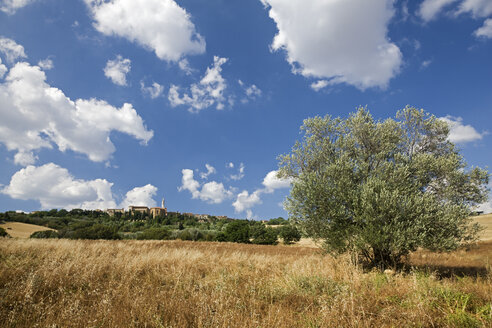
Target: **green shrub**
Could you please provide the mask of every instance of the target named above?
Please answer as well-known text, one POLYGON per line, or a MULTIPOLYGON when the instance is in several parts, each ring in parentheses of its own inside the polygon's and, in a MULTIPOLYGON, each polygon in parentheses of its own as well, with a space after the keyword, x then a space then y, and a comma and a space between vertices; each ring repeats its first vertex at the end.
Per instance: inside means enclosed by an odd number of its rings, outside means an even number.
POLYGON ((297 242, 301 239, 301 234, 299 230, 293 225, 287 225, 280 228, 279 236, 283 239, 283 243, 287 245, 290 244, 297 242))
POLYGON ((250 228, 250 237, 253 238, 252 243, 256 244, 269 245, 277 245, 277 230, 272 228, 266 228, 264 224, 260 222, 254 222, 250 228))
POLYGON ((110 240, 121 239, 116 228, 112 227, 102 224, 95 224, 91 226, 79 229, 74 231, 67 236, 72 239, 94 239, 92 240, 101 239, 110 240))
POLYGON ((235 220, 227 225, 224 232, 227 241, 241 243, 250 243, 249 237, 250 231, 250 226, 248 220, 235 220))
POLYGON ((0 227, 0 237, 10 237, 6 230, 4 228, 0 227))
POLYGON ((160 240, 169 239, 171 235, 171 232, 166 228, 151 228, 145 230, 141 233, 137 235, 137 239, 142 240, 160 240))

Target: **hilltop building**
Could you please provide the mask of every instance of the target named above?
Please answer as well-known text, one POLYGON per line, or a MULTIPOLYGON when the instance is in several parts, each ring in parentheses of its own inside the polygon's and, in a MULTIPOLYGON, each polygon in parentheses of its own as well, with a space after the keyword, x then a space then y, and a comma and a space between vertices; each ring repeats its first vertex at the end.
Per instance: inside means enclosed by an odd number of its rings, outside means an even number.
POLYGON ((121 209, 106 209, 106 214, 107 212, 109 216, 113 216, 117 213, 125 214, 123 213, 125 213, 125 209, 123 208, 121 209))

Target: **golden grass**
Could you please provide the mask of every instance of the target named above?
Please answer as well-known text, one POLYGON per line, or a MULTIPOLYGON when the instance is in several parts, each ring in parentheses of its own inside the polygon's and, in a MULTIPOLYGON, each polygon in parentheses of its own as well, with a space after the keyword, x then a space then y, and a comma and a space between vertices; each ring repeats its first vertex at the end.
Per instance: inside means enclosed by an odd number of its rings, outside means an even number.
POLYGON ((38 231, 53 230, 53 229, 42 226, 17 222, 7 222, 5 223, 0 223, 0 227, 4 228, 11 237, 18 238, 29 238, 31 234, 38 231))
MULTIPOLYGON (((492 277, 489 264, 483 258, 490 258, 491 243, 449 255, 455 257, 446 262, 437 264, 436 271, 457 261, 474 269, 462 278, 448 278, 424 269, 405 274, 387 275, 376 272, 364 272, 345 257, 334 259, 312 248, 172 241, 93 241, 12 239, 0 238, 0 323, 4 327, 298 327, 492 327, 492 277)), ((435 265, 435 255, 419 253, 412 260, 415 265, 435 265)))
POLYGON ((487 215, 482 215, 473 217, 473 221, 480 224, 481 225, 485 228, 484 231, 482 231, 480 235, 480 239, 484 241, 488 241, 492 240, 492 214, 485 214, 487 215))

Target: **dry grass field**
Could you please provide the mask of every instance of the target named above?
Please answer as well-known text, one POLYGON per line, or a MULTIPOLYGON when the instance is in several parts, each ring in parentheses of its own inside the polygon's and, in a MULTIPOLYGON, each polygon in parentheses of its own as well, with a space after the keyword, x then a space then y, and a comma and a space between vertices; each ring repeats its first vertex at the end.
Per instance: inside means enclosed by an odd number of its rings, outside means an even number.
POLYGON ((445 255, 421 252, 413 254, 408 272, 394 275, 375 272, 365 272, 344 257, 336 259, 322 254, 314 248, 246 245, 242 244, 170 241, 89 241, 16 239, 0 238, 0 319, 3 327, 267 327, 492 327, 492 243, 483 243, 478 246, 445 255))
POLYGON ((49 228, 42 226, 17 222, 7 222, 5 223, 0 223, 0 227, 4 228, 11 237, 18 238, 29 238, 31 234, 37 231, 54 230, 49 228))
POLYGON ((492 240, 492 214, 485 214, 487 215, 482 215, 474 217, 474 222, 478 223, 484 227, 484 232, 483 230, 480 236, 480 240, 488 241, 492 240))

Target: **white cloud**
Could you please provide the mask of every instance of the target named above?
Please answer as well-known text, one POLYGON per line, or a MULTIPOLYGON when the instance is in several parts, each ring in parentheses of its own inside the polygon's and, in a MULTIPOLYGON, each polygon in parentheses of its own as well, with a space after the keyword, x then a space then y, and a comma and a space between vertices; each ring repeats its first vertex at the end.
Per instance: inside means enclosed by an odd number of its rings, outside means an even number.
MULTIPOLYGON (((453 15, 451 17, 456 17, 462 14, 470 13, 473 18, 487 17, 492 15, 492 1, 488 0, 460 0, 460 2, 457 9, 452 9, 453 15)), ((444 10, 445 7, 453 3, 457 2, 457 0, 426 0, 420 5, 419 14, 422 19, 427 22, 436 18, 439 13, 444 10)), ((478 37, 492 38, 492 19, 485 20, 483 26, 476 30, 473 34, 478 37)))
POLYGON ((330 83, 326 80, 319 80, 310 84, 310 86, 313 90, 318 91, 328 86, 329 84, 330 83))
POLYGON ((222 203, 226 199, 233 197, 232 191, 226 190, 223 184, 215 181, 210 182, 206 183, 202 186, 199 197, 200 199, 209 203, 217 204, 222 203))
POLYGON ((483 26, 476 30, 474 33, 475 36, 478 37, 492 38, 492 18, 485 20, 483 26))
POLYGON ((156 201, 152 198, 156 195, 158 188, 150 184, 148 184, 142 187, 137 187, 127 192, 125 198, 118 207, 125 208, 131 205, 138 206, 156 207, 156 201))
POLYGON ((232 190, 227 190, 222 183, 220 183, 213 181, 206 183, 202 186, 199 182, 194 179, 194 175, 193 170, 189 169, 182 169, 182 185, 178 189, 179 191, 188 190, 192 195, 192 199, 199 199, 208 203, 213 204, 217 204, 221 203, 225 200, 233 196, 232 190))
POLYGON ((457 14, 466 13, 471 13, 473 17, 486 17, 492 14, 492 1, 488 0, 464 0, 460 5, 457 14))
POLYGON ((240 213, 244 211, 249 210, 253 207, 257 205, 262 203, 260 196, 261 192, 260 190, 257 190, 251 194, 250 195, 248 191, 245 190, 240 193, 236 196, 236 201, 232 204, 235 210, 235 212, 240 213))
POLYGON ((3 77, 8 70, 6 66, 2 64, 2 61, 0 57, 0 78, 4 78, 3 77))
POLYGON ((191 68, 187 59, 185 57, 178 62, 178 67, 187 75, 191 75, 194 71, 195 70, 191 68))
POLYGON ((428 22, 436 18, 439 13, 447 6, 457 1, 458 0, 424 0, 421 4, 418 11, 418 15, 425 21, 428 22))
POLYGON ((480 133, 473 127, 470 125, 464 125, 462 117, 455 117, 447 115, 449 116, 439 118, 447 123, 448 123, 450 129, 449 140, 454 143, 465 143, 474 141, 482 139, 486 132, 480 133))
POLYGON ((198 181, 194 180, 194 175, 193 170, 189 169, 183 169, 182 172, 182 183, 181 187, 178 188, 178 191, 188 190, 192 195, 194 199, 199 197, 199 190, 200 184, 198 181))
POLYGON ((432 60, 424 60, 421 64, 421 69, 425 69, 426 68, 432 63, 432 60))
POLYGON ((277 177, 277 175, 278 171, 274 170, 275 171, 270 171, 265 177, 262 183, 265 187, 265 192, 270 193, 277 189, 288 188, 290 187, 291 181, 288 179, 281 179, 277 177))
POLYGON ((46 71, 52 69, 54 67, 53 62, 51 59, 47 58, 48 59, 41 60, 38 62, 38 66, 42 69, 46 71))
POLYGON ((244 92, 245 96, 241 101, 242 103, 246 103, 250 100, 255 100, 262 96, 262 91, 254 84, 247 86, 243 81, 239 80, 238 79, 238 83, 242 88, 244 92))
POLYGON ((27 57, 24 51, 24 47, 23 46, 18 44, 13 40, 8 38, 0 37, 0 52, 4 54, 5 58, 8 63, 13 63, 19 58, 27 58, 27 57))
POLYGON ((33 154, 33 152, 18 152, 14 157, 14 163, 23 166, 25 166, 34 164, 38 158, 38 157, 33 154))
POLYGON ((234 168, 234 164, 231 162, 230 162, 226 164, 226 167, 229 168, 234 168))
POLYGON ((186 54, 201 54, 205 52, 205 42, 203 37, 197 32, 189 14, 173 0, 85 0, 91 11, 95 21, 94 26, 100 32, 106 35, 114 35, 125 38, 132 42, 136 42, 146 48, 153 50, 159 59, 177 62, 186 54))
POLYGON ((286 179, 278 179, 276 170, 268 172, 264 179, 262 183, 265 188, 259 188, 250 194, 245 190, 238 194, 236 198, 236 201, 232 204, 235 210, 235 212, 239 213, 247 211, 248 218, 252 216, 251 208, 257 205, 262 203, 261 194, 266 193, 273 193, 276 189, 289 188, 290 186, 290 180, 286 179))
POLYGON ((39 201, 43 209, 60 208, 70 209, 74 208, 95 209, 114 208, 115 204, 111 190, 113 184, 104 179, 86 180, 76 179, 64 168, 52 163, 49 163, 42 166, 28 166, 20 170, 13 175, 8 186, 4 187, 1 192, 15 199, 27 200, 32 199, 39 201))
MULTIPOLYGON (((91 209, 99 209, 114 208, 117 206, 111 189, 113 184, 104 179, 86 180, 74 178, 67 170, 53 163, 49 163, 41 166, 28 166, 20 170, 13 175, 8 186, 5 186, 0 192, 9 196, 15 199, 28 200, 36 200, 40 202, 42 209, 60 208, 64 208, 69 210, 74 208, 91 209)), ((137 187, 127 192, 125 198, 118 207, 125 207, 132 205, 155 206, 156 203, 153 198, 157 192, 157 188, 150 184, 142 187, 137 187)))
POLYGON ((244 172, 245 168, 245 165, 242 163, 241 162, 237 174, 230 175, 230 179, 235 180, 240 180, 245 176, 244 172))
POLYGON ((153 99, 160 97, 163 94, 164 88, 163 86, 155 82, 153 82, 151 86, 146 87, 144 83, 141 80, 141 90, 144 94, 148 94, 152 100, 153 99))
POLYGON ((387 26, 394 13, 393 0, 348 0, 344 1, 330 0, 312 0, 307 2, 303 0, 261 0, 266 7, 270 7, 269 15, 276 23, 278 32, 273 41, 271 47, 275 51, 286 50, 287 60, 292 66, 293 72, 308 77, 326 79, 331 84, 346 83, 361 89, 372 87, 386 87, 390 79, 398 73, 402 62, 402 55, 399 48, 395 44, 390 42, 387 35, 387 26))
POLYGON ((212 166, 208 164, 205 164, 207 171, 208 172, 202 172, 200 173, 200 177, 203 179, 207 179, 209 175, 214 174, 216 173, 216 169, 212 166))
POLYGON ((14 14, 17 10, 37 0, 2 0, 0 3, 0 10, 10 15, 14 14))
MULTIPOLYGON (((9 72, 4 83, 0 83, 0 140, 10 151, 15 150, 22 154, 28 153, 42 148, 52 148, 54 144, 62 151, 71 150, 87 155, 91 161, 108 161, 115 149, 110 137, 111 131, 119 131, 130 135, 146 143, 153 137, 153 131, 147 130, 142 119, 131 104, 126 103, 120 108, 116 108, 104 101, 95 99, 82 99, 72 100, 65 95, 62 90, 52 87, 46 83, 46 74, 37 66, 32 66, 24 61, 16 64, 9 72)), ((19 155, 18 162, 30 162, 19 159, 27 157, 19 155)))
POLYGON ((117 55, 117 57, 113 60, 108 60, 104 69, 104 73, 106 77, 110 79, 113 83, 122 86, 127 86, 126 75, 131 71, 131 63, 130 59, 123 59, 121 55, 117 55))
POLYGON ((182 105, 189 106, 189 111, 196 113, 215 104, 217 110, 223 109, 225 100, 224 92, 227 87, 226 80, 221 76, 222 69, 222 65, 226 63, 228 59, 214 56, 214 62, 212 66, 208 68, 199 83, 193 83, 190 87, 190 92, 180 96, 178 86, 172 84, 170 88, 168 98, 172 107, 174 107, 182 105))

